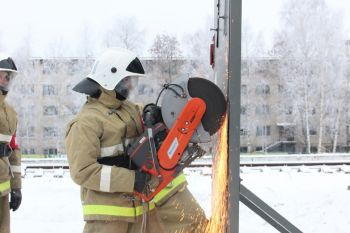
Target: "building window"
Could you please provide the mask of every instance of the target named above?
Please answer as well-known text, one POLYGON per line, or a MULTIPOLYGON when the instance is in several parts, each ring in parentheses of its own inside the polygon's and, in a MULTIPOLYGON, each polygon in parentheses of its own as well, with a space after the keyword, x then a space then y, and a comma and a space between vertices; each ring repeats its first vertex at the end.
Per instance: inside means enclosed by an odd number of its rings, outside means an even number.
POLYGON ((313 107, 311 113, 312 115, 316 115, 316 108, 313 107))
POLYGON ((34 137, 35 130, 34 126, 30 126, 25 128, 20 128, 17 133, 19 137, 34 137))
POLYGON ((257 126, 256 131, 256 136, 270 136, 271 134, 271 126, 267 125, 263 126, 257 126))
POLYGON ((247 85, 243 84, 242 86, 241 84, 241 94, 243 95, 247 95, 247 85))
POLYGON ((48 116, 58 115, 58 111, 56 106, 44 106, 43 109, 43 115, 48 116))
POLYGON ((43 136, 46 137, 56 137, 58 136, 58 132, 57 128, 53 127, 44 127, 43 130, 43 136))
POLYGON ((260 85, 256 86, 255 94, 256 93, 258 95, 269 95, 270 93, 270 89, 269 85, 260 85))
POLYGON ((51 61, 45 61, 43 64, 43 74, 51 74, 54 70, 55 72, 55 64, 51 61))
POLYGON ((284 110, 284 114, 287 115, 292 115, 293 113, 293 106, 289 106, 285 105, 284 110))
POLYGON ((33 148, 21 148, 21 153, 24 154, 35 154, 35 149, 33 148))
POLYGON ((248 152, 248 148, 246 147, 240 147, 240 152, 243 153, 247 153, 248 152))
POLYGON ((34 84, 22 84, 17 86, 16 85, 15 90, 18 92, 22 94, 29 95, 33 95, 35 91, 34 84))
POLYGON ((54 85, 43 85, 43 96, 52 95, 56 95, 58 94, 57 89, 54 85))
POLYGON ((248 134, 248 130, 244 128, 243 128, 241 129, 240 130, 240 136, 247 136, 248 134))
POLYGON ((78 113, 79 109, 79 107, 70 105, 67 105, 65 106, 68 111, 67 110, 67 114, 72 115, 74 115, 78 113))
POLYGON ((46 155, 57 155, 57 149, 55 148, 47 148, 43 150, 43 154, 46 155))
POLYGON ((311 148, 310 146, 310 152, 313 153, 317 153, 317 147, 312 146, 311 148))
POLYGON ((309 135, 317 135, 317 131, 314 129, 310 129, 309 133, 311 134, 309 135))
POLYGON ((259 105, 261 106, 256 106, 256 114, 259 115, 269 115, 270 113, 270 109, 269 105, 259 105))

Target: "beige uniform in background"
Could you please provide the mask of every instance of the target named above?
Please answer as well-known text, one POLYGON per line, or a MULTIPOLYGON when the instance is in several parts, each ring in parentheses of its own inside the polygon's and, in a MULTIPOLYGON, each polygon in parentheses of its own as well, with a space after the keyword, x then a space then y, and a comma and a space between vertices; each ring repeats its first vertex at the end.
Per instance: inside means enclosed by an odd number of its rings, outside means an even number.
MULTIPOLYGON (((20 150, 16 148, 9 157, 0 158, 0 233, 10 233, 10 223, 9 200, 9 194, 12 189, 21 189, 21 155, 20 150), (14 176, 12 178, 10 171, 10 166, 12 172, 14 176)), ((16 113, 14 109, 5 102, 5 96, 0 93, 0 142, 10 144, 12 138, 16 132, 17 124, 16 113)))
POLYGON ((154 203, 144 204, 133 194, 135 172, 126 168, 99 164, 97 158, 112 156, 122 156, 126 144, 126 140, 131 139, 141 134, 143 130, 139 112, 135 105, 128 101, 120 101, 116 99, 110 91, 103 91, 100 97, 96 99, 89 97, 87 102, 74 120, 69 124, 65 140, 69 165, 72 179, 81 187, 81 199, 83 207, 84 220, 87 221, 83 232, 105 233, 109 232, 113 233, 140 232, 142 223, 143 213, 147 211, 148 215, 147 224, 147 232, 158 233, 163 232, 155 207, 154 203))

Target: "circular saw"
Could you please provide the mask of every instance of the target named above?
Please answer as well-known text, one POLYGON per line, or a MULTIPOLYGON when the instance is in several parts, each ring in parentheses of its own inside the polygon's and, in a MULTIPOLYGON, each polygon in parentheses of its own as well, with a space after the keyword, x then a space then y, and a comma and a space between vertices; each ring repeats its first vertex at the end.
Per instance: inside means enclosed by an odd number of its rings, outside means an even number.
POLYGON ((150 118, 144 116, 146 128, 143 134, 139 137, 128 147, 127 152, 134 164, 141 170, 159 178, 160 182, 156 189, 152 190, 146 190, 141 193, 137 193, 144 201, 149 201, 166 186, 186 167, 195 159, 202 156, 205 152, 198 144, 210 142, 210 136, 216 133, 222 124, 226 109, 226 101, 224 96, 220 89, 213 83, 206 79, 200 78, 189 78, 180 80, 170 84, 166 84, 159 95, 155 105, 159 102, 160 95, 164 93, 161 104, 161 122, 150 123, 150 118))

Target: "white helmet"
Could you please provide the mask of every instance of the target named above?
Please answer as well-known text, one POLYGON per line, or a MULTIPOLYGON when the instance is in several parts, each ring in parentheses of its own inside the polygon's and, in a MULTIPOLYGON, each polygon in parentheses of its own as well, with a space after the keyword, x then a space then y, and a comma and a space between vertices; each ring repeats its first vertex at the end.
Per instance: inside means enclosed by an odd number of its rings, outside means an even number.
MULTIPOLYGON (((87 76, 87 78, 83 80, 74 87, 73 90, 86 94, 93 95, 94 89, 96 92, 96 83, 105 89, 110 90, 116 90, 119 94, 124 95, 123 91, 123 80, 127 77, 137 77, 144 76, 144 70, 140 61, 134 53, 128 50, 120 48, 110 48, 103 53, 95 62, 91 71, 87 76)), ((124 96, 125 98, 128 96, 124 96)))
MULTIPOLYGON (((7 76, 7 80, 4 84, 1 80, 0 89, 3 93, 3 94, 7 94, 10 85, 13 78, 17 73, 17 68, 12 58, 2 53, 0 53, 0 71, 6 72, 9 74, 3 74, 7 76)), ((3 75, 2 73, 1 75, 3 75)))

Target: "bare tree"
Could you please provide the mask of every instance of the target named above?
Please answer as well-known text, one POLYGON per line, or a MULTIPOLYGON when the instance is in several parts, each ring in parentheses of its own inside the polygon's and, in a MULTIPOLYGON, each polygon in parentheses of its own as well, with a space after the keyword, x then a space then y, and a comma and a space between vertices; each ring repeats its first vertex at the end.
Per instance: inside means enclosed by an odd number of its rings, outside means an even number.
POLYGON ((210 64, 210 49, 209 45, 213 42, 213 33, 209 30, 211 25, 212 19, 208 19, 206 24, 204 28, 200 29, 195 32, 191 34, 186 35, 183 39, 183 44, 187 50, 187 57, 189 58, 186 65, 187 73, 191 76, 195 76, 204 77, 209 79, 213 79, 213 70, 210 64))
POLYGON ((161 76, 165 78, 164 76, 167 75, 167 79, 171 82, 173 76, 178 74, 181 69, 182 64, 183 66, 183 61, 181 60, 182 56, 182 52, 180 48, 180 45, 176 37, 165 34, 161 34, 156 36, 152 45, 149 51, 150 51, 151 55, 156 59, 156 64, 161 76))
POLYGON ((64 57, 65 53, 66 52, 68 51, 67 46, 68 45, 64 43, 63 37, 58 37, 49 42, 49 43, 47 46, 46 52, 45 56, 51 58, 55 58, 64 57))
POLYGON ((94 54, 94 48, 95 40, 93 31, 89 24, 86 21, 83 25, 82 30, 80 36, 79 51, 82 57, 86 59, 92 58, 94 54))
POLYGON ((281 74, 295 106, 299 114, 295 116, 299 124, 300 139, 305 143, 306 153, 311 153, 311 134, 316 135, 318 130, 318 152, 321 152, 323 135, 325 110, 325 100, 327 96, 329 84, 334 77, 335 69, 339 69, 339 67, 329 66, 341 56, 341 47, 344 43, 339 14, 328 8, 324 0, 312 0, 304 1, 292 0, 284 3, 282 20, 283 22, 283 29, 280 33, 275 48, 278 54, 282 59, 281 74))
POLYGON ((135 18, 128 18, 116 19, 113 24, 106 32, 104 36, 103 45, 108 48, 109 47, 121 47, 140 53, 143 48, 145 36, 145 30, 139 27, 139 24, 135 18))

